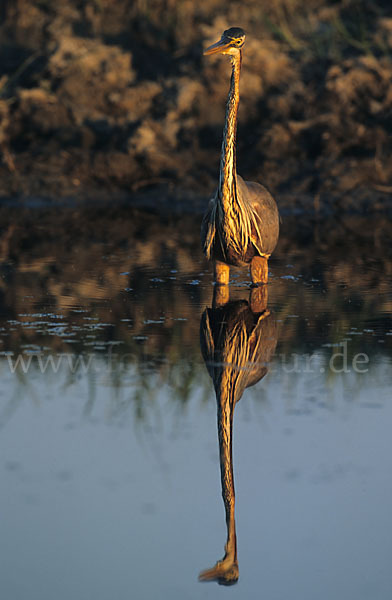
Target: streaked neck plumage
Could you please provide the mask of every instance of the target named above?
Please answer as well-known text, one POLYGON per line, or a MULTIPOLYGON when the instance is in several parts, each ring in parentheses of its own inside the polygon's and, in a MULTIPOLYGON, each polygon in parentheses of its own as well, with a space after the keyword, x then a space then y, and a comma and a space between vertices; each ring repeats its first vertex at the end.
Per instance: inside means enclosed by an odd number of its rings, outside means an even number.
POLYGON ((237 564, 237 549, 235 519, 235 498, 232 451, 233 423, 233 419, 235 403, 233 386, 227 381, 227 373, 222 375, 222 378, 216 388, 218 415, 218 431, 220 458, 222 493, 226 515, 227 534, 226 551, 225 558, 234 564, 237 564))
POLYGON ((239 84, 242 56, 242 49, 235 55, 231 56, 232 69, 231 82, 226 108, 225 124, 224 128, 222 146, 220 166, 220 172, 218 196, 222 203, 225 213, 230 210, 232 200, 235 196, 236 176, 236 142, 237 116, 239 101, 239 84))

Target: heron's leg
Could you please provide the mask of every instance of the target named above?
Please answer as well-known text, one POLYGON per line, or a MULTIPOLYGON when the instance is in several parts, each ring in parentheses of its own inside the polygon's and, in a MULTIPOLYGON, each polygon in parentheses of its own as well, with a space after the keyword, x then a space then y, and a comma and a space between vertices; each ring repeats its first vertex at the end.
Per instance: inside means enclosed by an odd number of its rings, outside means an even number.
POLYGON ((264 312, 267 308, 268 300, 268 286, 264 285, 260 285, 252 288, 250 294, 250 305, 252 312, 256 314, 264 312))
POLYGON ((252 283, 256 284, 260 283, 265 284, 268 282, 268 261, 266 257, 258 256, 254 256, 251 262, 250 268, 251 280, 252 278, 252 283))
POLYGON ((229 286, 227 285, 216 285, 214 286, 213 297, 213 308, 215 309, 223 306, 228 303, 229 299, 229 286))
POLYGON ((229 275, 230 267, 226 264, 222 262, 218 261, 214 261, 214 277, 215 281, 217 284, 226 285, 229 283, 229 275))

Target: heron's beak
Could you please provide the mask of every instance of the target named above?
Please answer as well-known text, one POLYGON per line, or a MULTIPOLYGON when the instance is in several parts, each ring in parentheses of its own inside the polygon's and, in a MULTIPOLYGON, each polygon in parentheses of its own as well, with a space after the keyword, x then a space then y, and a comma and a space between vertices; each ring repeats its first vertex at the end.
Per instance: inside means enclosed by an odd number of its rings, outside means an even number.
POLYGON ((205 55, 211 55, 217 53, 223 53, 230 47, 230 43, 224 42, 226 41, 219 40, 219 41, 205 49, 203 53, 205 55))

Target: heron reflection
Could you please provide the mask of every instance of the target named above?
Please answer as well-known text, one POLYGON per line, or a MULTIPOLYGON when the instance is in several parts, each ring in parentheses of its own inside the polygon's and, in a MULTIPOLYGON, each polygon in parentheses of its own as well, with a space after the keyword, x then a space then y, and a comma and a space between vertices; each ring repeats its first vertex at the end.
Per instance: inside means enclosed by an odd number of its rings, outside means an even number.
POLYGON ((215 389, 217 404, 217 417, 222 493, 226 516, 227 536, 224 557, 216 563, 214 567, 202 571, 199 576, 200 581, 215 581, 223 585, 233 585, 239 580, 235 518, 235 495, 233 471, 232 445, 234 408, 246 388, 255 384, 265 376, 268 370, 267 366, 275 350, 277 339, 277 325, 274 315, 267 308, 267 286, 252 289, 249 300, 229 301, 228 286, 215 286, 213 308, 206 308, 201 318, 200 333, 201 351, 215 389))

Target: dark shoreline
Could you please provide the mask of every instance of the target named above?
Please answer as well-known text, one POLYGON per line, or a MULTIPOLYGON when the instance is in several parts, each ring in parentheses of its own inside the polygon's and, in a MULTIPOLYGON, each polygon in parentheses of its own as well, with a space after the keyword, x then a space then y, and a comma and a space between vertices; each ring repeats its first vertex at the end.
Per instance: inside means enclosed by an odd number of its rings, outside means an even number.
MULTIPOLYGON (((213 192, 209 195, 184 189, 153 186, 149 189, 141 192, 129 193, 123 190, 81 190, 76 194, 57 197, 44 193, 30 196, 16 195, 0 195, 0 207, 33 209, 56 208, 71 209, 89 207, 103 208, 113 206, 134 208, 144 212, 165 217, 188 215, 203 215, 213 192)), ((342 218, 350 215, 375 217, 380 216, 392 217, 392 193, 373 190, 363 190, 362 193, 346 195, 339 198, 334 197, 330 198, 327 194, 320 195, 300 194, 283 194, 275 195, 281 217, 300 217, 304 223, 325 218, 342 218)))
POLYGON ((14 198, 90 198, 113 195, 152 210, 182 212, 199 211, 216 186, 226 98, 231 69, 226 59, 203 60, 202 47, 218 38, 227 24, 241 23, 247 34, 240 88, 241 95, 237 141, 237 168, 244 179, 264 183, 276 197, 283 213, 315 211, 328 214, 354 210, 365 213, 382 210, 392 198, 392 22, 390 5, 387 1, 355 0, 339 3, 316 0, 296 5, 285 0, 276 0, 262 6, 255 0, 248 0, 240 11, 237 2, 217 2, 203 8, 194 3, 170 3, 154 0, 154 10, 143 10, 144 3, 119 0, 86 4, 71 0, 60 3, 4 0, 0 9, 0 196, 14 198))

